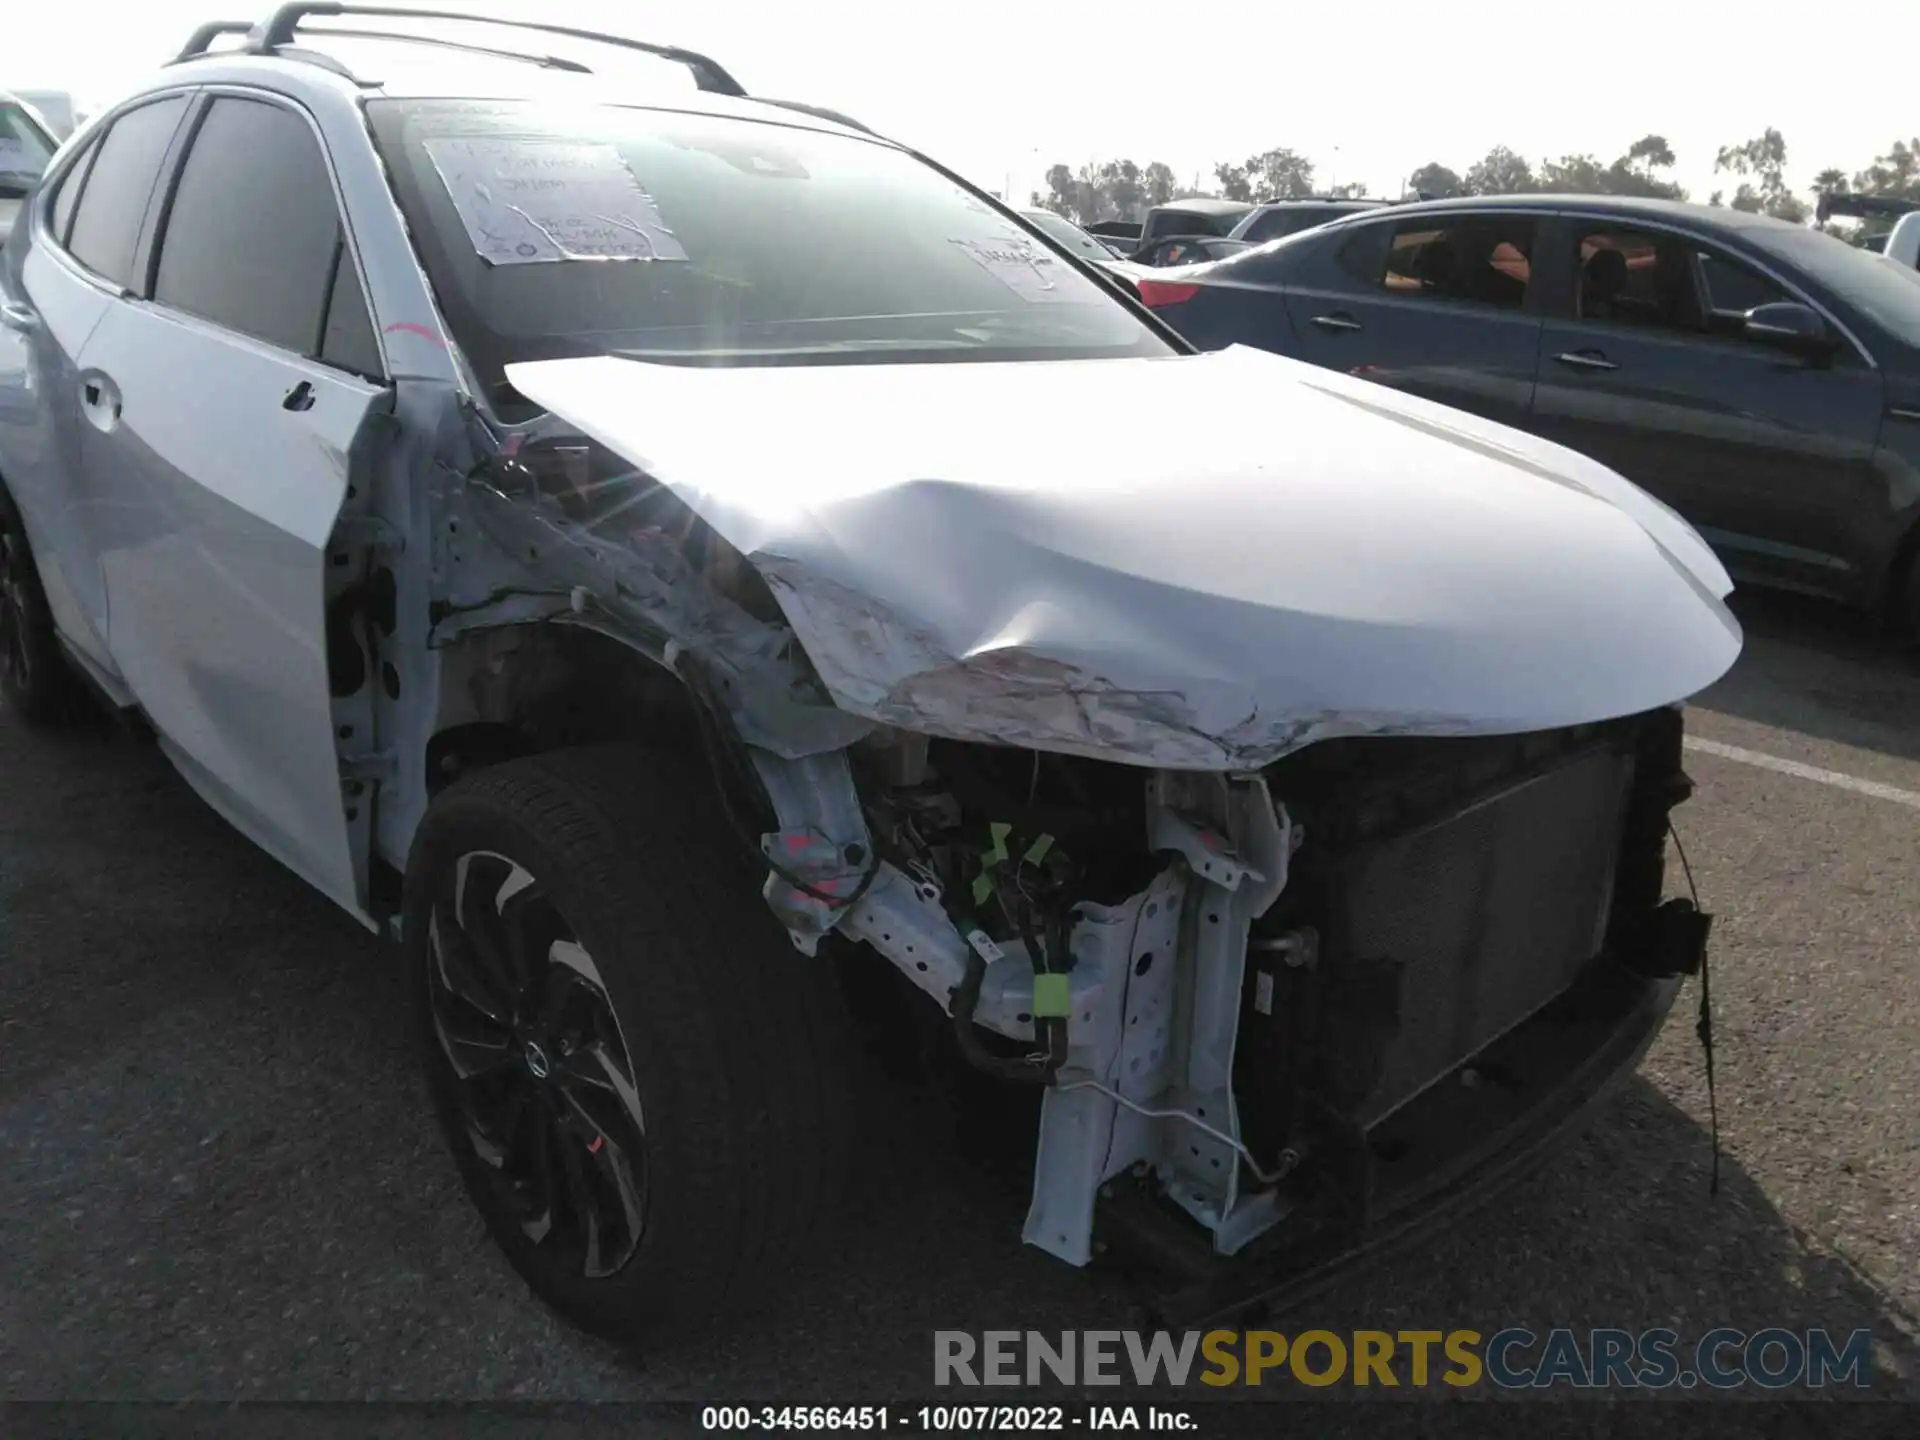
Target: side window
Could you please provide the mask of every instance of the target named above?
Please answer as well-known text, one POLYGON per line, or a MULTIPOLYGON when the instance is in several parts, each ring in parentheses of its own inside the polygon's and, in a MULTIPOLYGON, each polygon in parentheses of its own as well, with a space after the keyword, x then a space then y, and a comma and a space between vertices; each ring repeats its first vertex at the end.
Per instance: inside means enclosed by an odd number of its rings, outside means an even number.
POLYGON ((375 377, 381 374, 381 358, 354 258, 343 241, 336 246, 333 278, 318 358, 324 362, 364 376, 375 377))
POLYGON ((1259 243, 1289 235, 1327 222, 1340 216, 1343 212, 1335 209, 1312 207, 1300 207, 1295 209, 1269 211, 1258 217, 1242 238, 1250 243, 1259 243))
POLYGON ((1509 309, 1522 308, 1529 284, 1536 222, 1532 217, 1463 216, 1459 219, 1405 221, 1394 227, 1382 272, 1375 281, 1393 296, 1467 302, 1509 309))
POLYGON ((1668 237, 1622 228, 1593 230, 1581 237, 1578 254, 1577 312, 1582 319, 1655 326, 1673 329, 1698 329, 1698 315, 1687 303, 1691 290, 1685 248, 1668 237))
POLYGON ((1688 334, 1739 334, 1745 312, 1754 306, 1788 298, 1781 289, 1745 263, 1719 252, 1702 250, 1697 243, 1674 235, 1609 226, 1587 232, 1580 238, 1577 307, 1581 319, 1647 327, 1688 334))
POLYGON ((141 227, 160 168, 186 105, 186 98, 177 96, 140 106, 118 117, 100 141, 72 210, 67 248, 78 261, 103 278, 123 286, 131 286, 133 261, 141 227))
POLYGON ((1370 287, 1380 284, 1383 267, 1383 258, 1391 232, 1388 226, 1381 224, 1366 224, 1349 229, 1340 241, 1336 259, 1339 267, 1354 279, 1370 287))
POLYGON ((100 148, 97 143, 90 143, 85 152, 68 165, 57 183, 49 224, 55 241, 64 246, 67 242, 72 216, 85 184, 88 172, 100 148))
POLYGON ((1761 305, 1786 301, 1791 298, 1773 282, 1757 271, 1729 256, 1701 250, 1699 257, 1702 283, 1708 309, 1716 315, 1744 315, 1748 311, 1761 305))
POLYGON ((1242 238, 1254 244, 1282 237, 1301 227, 1297 213, 1276 210, 1265 212, 1258 216, 1242 238))
POLYGON ((332 184, 319 143, 305 120, 290 108, 267 102, 222 96, 214 101, 190 146, 169 208, 154 289, 154 301, 304 356, 324 358, 358 352, 362 360, 375 349, 356 277, 339 285, 355 273, 344 257, 343 236, 332 184))

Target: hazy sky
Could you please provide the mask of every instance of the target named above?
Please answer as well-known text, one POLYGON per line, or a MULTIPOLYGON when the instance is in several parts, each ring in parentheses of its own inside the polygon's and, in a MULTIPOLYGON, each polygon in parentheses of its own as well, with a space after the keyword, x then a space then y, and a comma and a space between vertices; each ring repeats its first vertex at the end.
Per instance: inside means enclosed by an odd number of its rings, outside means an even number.
MULTIPOLYGON (((1604 4, 1456 0, 1309 6, 1245 0, 1161 6, 1125 0, 977 0, 945 5, 872 0, 708 0, 676 5, 607 0, 504 0, 463 6, 451 6, 611 29, 702 50, 720 60, 752 91, 833 106, 929 153, 984 187, 1025 198, 1049 163, 1123 157, 1167 161, 1185 181, 1218 161, 1285 144, 1315 159, 1321 183, 1363 180, 1374 193, 1399 194, 1401 178, 1429 159, 1463 170, 1492 145, 1506 143, 1531 158, 1590 151, 1606 162, 1647 131, 1665 134, 1680 159, 1677 177, 1701 199, 1714 187, 1713 152, 1774 125, 1784 133, 1796 187, 1829 164, 1854 172, 1897 138, 1917 133, 1909 11, 1872 0, 1827 0, 1816 6, 1693 0, 1613 0, 1604 4)), ((0 86, 69 89, 96 106, 164 60, 204 18, 250 18, 271 0, 123 0, 78 7, 51 0, 14 0, 0 26, 0 86)))

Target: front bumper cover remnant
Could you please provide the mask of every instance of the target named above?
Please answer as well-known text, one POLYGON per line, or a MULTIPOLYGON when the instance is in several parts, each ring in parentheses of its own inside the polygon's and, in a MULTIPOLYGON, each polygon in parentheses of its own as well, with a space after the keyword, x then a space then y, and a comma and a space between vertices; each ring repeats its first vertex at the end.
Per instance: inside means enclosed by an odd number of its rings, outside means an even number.
POLYGON ((1110 1186, 1099 1205, 1100 1232, 1134 1265, 1155 1327, 1183 1329, 1297 1307, 1358 1262, 1409 1248, 1539 1168, 1545 1150, 1577 1127, 1630 1076, 1666 1021, 1682 982, 1678 976, 1650 979, 1604 956, 1560 1001, 1461 1066, 1452 1084, 1436 1085, 1372 1133, 1366 1163, 1352 1181, 1359 1193, 1324 1192, 1305 1201, 1287 1220, 1233 1259, 1222 1259, 1143 1183, 1129 1180, 1110 1186))

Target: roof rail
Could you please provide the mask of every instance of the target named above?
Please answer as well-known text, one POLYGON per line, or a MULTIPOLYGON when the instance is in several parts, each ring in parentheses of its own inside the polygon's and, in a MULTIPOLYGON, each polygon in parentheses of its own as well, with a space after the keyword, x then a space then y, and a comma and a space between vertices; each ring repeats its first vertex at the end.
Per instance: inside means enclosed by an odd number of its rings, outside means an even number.
MULTIPOLYGON (((225 21, 207 23, 197 29, 175 60, 182 61, 206 54, 213 40, 222 35, 244 31, 249 36, 243 51, 256 55, 269 55, 294 44, 301 22, 312 18, 352 17, 441 20, 494 26, 573 38, 644 53, 686 65, 700 90, 733 97, 746 97, 744 87, 717 62, 697 52, 574 27, 435 8, 344 3, 340 0, 291 0, 278 6, 266 20, 254 26, 225 21)), ((448 48, 472 50, 478 48, 427 36, 377 32, 378 38, 444 45, 448 48)), ((512 56, 583 71, 588 67, 543 56, 512 56)), ((494 51, 488 53, 508 58, 512 52, 494 51)), ((309 31, 314 36, 345 32, 309 31)))
POLYGON ((870 127, 838 111, 829 108, 798 101, 754 97, 764 103, 799 112, 869 134, 876 134, 870 127))
POLYGON ((546 68, 582 74, 592 74, 590 67, 578 61, 558 56, 511 51, 408 33, 331 26, 324 29, 309 30, 304 33, 308 39, 336 38, 367 39, 398 43, 424 45, 492 58, 523 62, 546 68))
POLYGON ((172 63, 178 63, 205 55, 209 52, 212 42, 226 34, 249 34, 254 28, 253 22, 243 21, 210 21, 202 24, 195 29, 172 63))

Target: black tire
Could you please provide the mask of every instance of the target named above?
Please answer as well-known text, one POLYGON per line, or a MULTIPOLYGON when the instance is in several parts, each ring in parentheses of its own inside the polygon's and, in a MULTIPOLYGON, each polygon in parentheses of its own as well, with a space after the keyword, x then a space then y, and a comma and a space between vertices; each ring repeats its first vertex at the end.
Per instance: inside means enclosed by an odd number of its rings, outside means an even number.
MULTIPOLYGON (((853 1126, 846 1025, 829 959, 797 953, 757 894, 763 877, 716 815, 709 775, 680 757, 613 746, 564 751, 504 763, 454 783, 429 809, 412 848, 405 881, 403 932, 417 1035, 441 1129, 493 1237, 536 1294, 584 1329, 620 1339, 657 1324, 700 1322, 734 1307, 791 1267, 836 1202, 853 1126), (474 1136, 540 1126, 538 1119, 473 1128, 494 1088, 520 1085, 515 1064, 472 1081, 459 1078, 445 1041, 447 1017, 465 1015, 434 955, 486 957, 461 948, 492 923, 470 893, 465 900, 471 924, 435 937, 450 910, 463 854, 469 883, 499 869, 491 853, 524 868, 535 883, 494 909, 503 935, 512 924, 534 950, 557 922, 571 929, 605 987, 563 973, 558 983, 587 1011, 611 1010, 644 1121, 643 1134, 606 1096, 577 1092, 610 1122, 590 1148, 596 1185, 636 1155, 642 1166, 634 1191, 645 1200, 636 1249, 613 1273, 591 1277, 581 1257, 577 1202, 548 1207, 548 1230, 536 1238, 524 1224, 536 1185, 516 1186, 508 1177, 534 1168, 484 1159, 474 1136)), ((587 1029, 569 1039, 529 1022, 507 1044, 524 1046, 526 1033, 568 1060, 529 1050, 524 1063, 543 1094, 571 1084, 587 1029)), ((600 1268, 609 1267, 625 1231, 626 1206, 602 1207, 600 1268)), ((541 1151, 529 1140, 511 1154, 582 1155, 562 1130, 541 1151)))
POLYGON ((1917 660, 1920 660, 1920 548, 1916 548, 1907 560, 1900 592, 1899 625, 1903 633, 1901 637, 1917 660))
POLYGON ((21 517, 10 494, 0 485, 0 694, 23 722, 39 727, 58 727, 72 722, 83 712, 85 694, 57 638, 47 600, 21 517))

